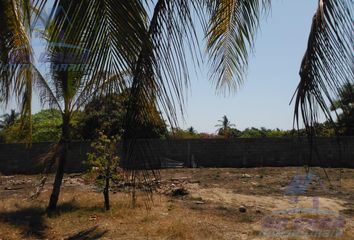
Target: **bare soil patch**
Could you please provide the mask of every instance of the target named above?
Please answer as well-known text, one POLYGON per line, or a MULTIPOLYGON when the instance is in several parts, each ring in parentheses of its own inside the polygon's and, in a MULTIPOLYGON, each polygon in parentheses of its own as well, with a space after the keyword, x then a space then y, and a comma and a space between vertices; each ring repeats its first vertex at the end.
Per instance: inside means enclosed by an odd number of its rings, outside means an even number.
POLYGON ((130 193, 120 186, 113 187, 111 197, 113 206, 110 212, 103 212, 103 198, 98 188, 91 183, 86 177, 80 174, 66 175, 60 201, 59 212, 50 218, 44 213, 54 176, 50 176, 42 194, 35 200, 30 200, 30 196, 41 176, 0 176, 0 240, 5 239, 270 239, 354 239, 354 169, 326 169, 329 179, 323 170, 318 168, 311 169, 312 179, 308 181, 302 177, 307 176, 304 168, 253 168, 251 169, 188 169, 162 170, 160 183, 153 195, 153 203, 149 204, 150 209, 145 208, 146 195, 139 191, 137 206, 132 209, 130 193))

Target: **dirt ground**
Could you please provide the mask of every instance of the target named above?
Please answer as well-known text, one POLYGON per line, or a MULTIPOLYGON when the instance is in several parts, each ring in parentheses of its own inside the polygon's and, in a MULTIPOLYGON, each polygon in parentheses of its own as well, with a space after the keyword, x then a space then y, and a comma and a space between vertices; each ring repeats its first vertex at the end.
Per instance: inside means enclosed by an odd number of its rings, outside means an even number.
POLYGON ((308 175, 304 168, 253 168, 251 169, 173 169, 160 171, 161 180, 154 190, 151 202, 148 194, 138 190, 136 207, 132 207, 131 194, 126 186, 114 186, 111 193, 112 209, 108 212, 103 211, 103 198, 99 188, 94 185, 85 175, 79 174, 65 175, 58 213, 49 217, 44 213, 54 176, 50 176, 42 194, 35 200, 29 199, 41 176, 0 176, 0 240, 11 239, 246 239, 266 240, 281 239, 354 239, 354 169, 327 169, 313 168, 308 175))

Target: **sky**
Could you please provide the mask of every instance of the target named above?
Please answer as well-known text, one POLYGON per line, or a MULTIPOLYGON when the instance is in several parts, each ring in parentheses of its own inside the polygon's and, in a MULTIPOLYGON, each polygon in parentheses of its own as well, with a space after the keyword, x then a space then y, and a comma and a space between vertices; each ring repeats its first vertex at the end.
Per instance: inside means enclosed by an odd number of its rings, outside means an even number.
MULTIPOLYGON (((262 20, 261 28, 257 35, 255 52, 251 55, 247 77, 244 83, 238 91, 231 95, 226 97, 216 94, 214 85, 209 81, 208 73, 209 69, 206 63, 199 69, 191 69, 191 86, 188 92, 188 98, 184 114, 184 122, 181 116, 179 123, 181 128, 186 128, 192 126, 199 132, 205 132, 212 133, 216 132, 216 125, 223 115, 227 116, 231 122, 235 124, 238 129, 242 130, 248 127, 264 127, 268 128, 293 129, 293 116, 294 106, 289 104, 299 82, 299 67, 306 48, 312 18, 317 6, 317 0, 274 0, 272 10, 268 17, 262 20), (199 74, 194 74, 196 70, 199 74)), ((34 101, 33 106, 34 112, 40 111, 41 107, 38 101, 34 101)), ((0 107, 0 115, 15 107, 15 102, 6 109, 0 107)), ((204 61, 207 62, 207 56, 204 61)))
POLYGON ((317 7, 317 0, 275 0, 270 15, 262 21, 261 30, 257 35, 255 53, 251 56, 247 77, 244 83, 236 93, 227 97, 215 95, 215 89, 208 79, 208 67, 204 65, 197 77, 192 75, 192 83, 185 113, 185 121, 180 121, 182 129, 192 126, 199 132, 216 132, 218 122, 225 114, 237 128, 242 130, 248 127, 264 127, 268 128, 293 129, 293 116, 294 106, 289 104, 299 82, 299 71, 301 62, 306 49, 308 37, 313 16, 317 7))

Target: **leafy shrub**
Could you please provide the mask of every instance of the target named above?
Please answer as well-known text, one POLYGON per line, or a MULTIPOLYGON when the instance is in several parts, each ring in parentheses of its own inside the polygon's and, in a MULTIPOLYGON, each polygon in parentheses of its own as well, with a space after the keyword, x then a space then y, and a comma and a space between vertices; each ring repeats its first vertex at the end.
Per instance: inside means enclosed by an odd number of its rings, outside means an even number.
POLYGON ((113 179, 119 179, 118 173, 119 167, 119 162, 120 158, 117 154, 117 143, 118 139, 114 137, 109 137, 102 132, 99 132, 98 139, 94 141, 91 145, 94 151, 88 154, 88 158, 86 163, 89 167, 91 173, 95 173, 98 177, 96 179, 96 184, 103 187, 104 202, 104 206, 106 210, 110 210, 109 197, 110 181, 113 179))

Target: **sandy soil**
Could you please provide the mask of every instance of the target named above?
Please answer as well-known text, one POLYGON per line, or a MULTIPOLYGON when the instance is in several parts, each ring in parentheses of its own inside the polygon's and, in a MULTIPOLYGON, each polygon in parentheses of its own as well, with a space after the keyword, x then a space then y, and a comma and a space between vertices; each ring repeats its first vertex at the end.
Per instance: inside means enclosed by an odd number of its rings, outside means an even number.
POLYGON ((35 200, 29 200, 30 196, 40 178, 39 176, 0 176, 0 240, 5 239, 257 239, 354 239, 354 169, 325 169, 311 169, 311 174, 307 174, 303 168, 254 168, 252 169, 187 169, 165 170, 160 171, 161 181, 154 191, 153 202, 147 200, 148 195, 139 191, 137 206, 132 209, 130 192, 126 187, 116 186, 111 189, 112 209, 109 213, 102 210, 103 200, 99 189, 85 176, 78 174, 65 176, 59 210, 55 216, 46 217, 45 209, 54 176, 50 176, 42 194, 35 200))

